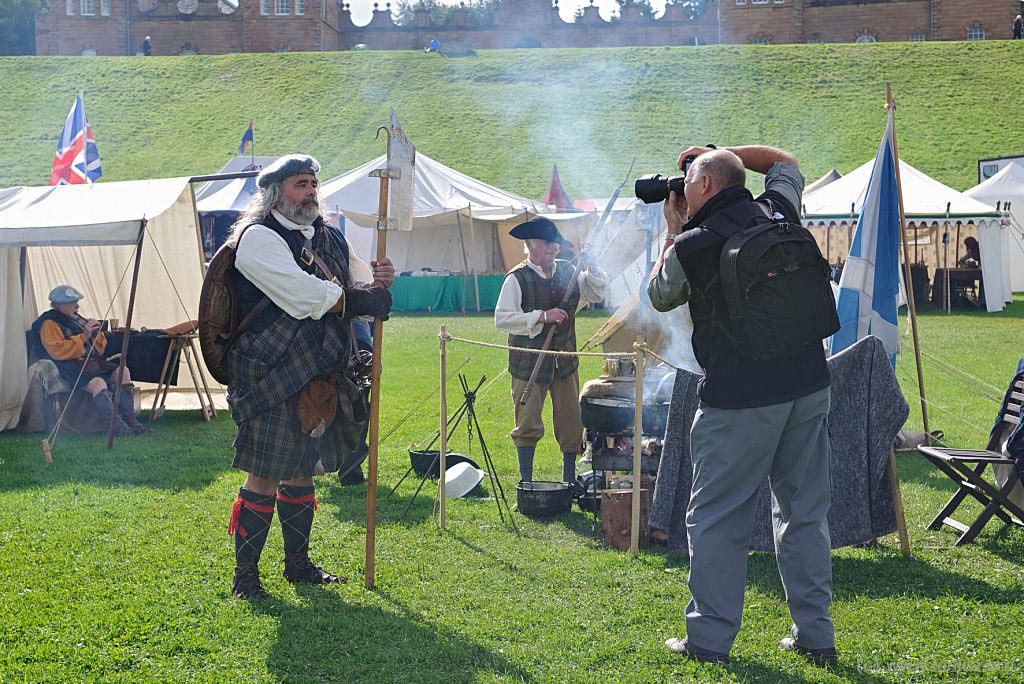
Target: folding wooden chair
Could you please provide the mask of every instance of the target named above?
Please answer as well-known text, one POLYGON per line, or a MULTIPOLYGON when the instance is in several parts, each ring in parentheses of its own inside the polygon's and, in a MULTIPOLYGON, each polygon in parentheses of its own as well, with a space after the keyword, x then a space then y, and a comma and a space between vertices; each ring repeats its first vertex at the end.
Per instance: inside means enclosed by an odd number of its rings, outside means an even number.
POLYGON ((955 546, 963 545, 972 541, 994 515, 1007 523, 1024 527, 1024 510, 1007 498, 1009 493, 1021 481, 1014 467, 1014 459, 1003 455, 1001 446, 1006 437, 1020 424, 1022 404, 1024 400, 1024 375, 1018 373, 1007 392, 997 423, 993 428, 989 442, 985 450, 974 450, 919 446, 918 451, 957 484, 958 490, 928 526, 928 530, 938 530, 945 524, 962 532, 955 546), (968 526, 952 518, 953 513, 969 495, 984 505, 984 509, 974 522, 968 526), (990 465, 1009 465, 1011 474, 1004 485, 998 488, 982 477, 990 465))

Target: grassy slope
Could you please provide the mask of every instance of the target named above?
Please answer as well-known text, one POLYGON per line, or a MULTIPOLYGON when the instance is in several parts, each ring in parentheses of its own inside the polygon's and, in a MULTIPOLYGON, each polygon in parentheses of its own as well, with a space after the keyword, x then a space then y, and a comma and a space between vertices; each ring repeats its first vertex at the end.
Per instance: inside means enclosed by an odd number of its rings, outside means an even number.
POLYGON ((795 150, 811 180, 834 166, 844 173, 873 156, 883 129, 884 80, 892 79, 899 104, 899 138, 903 158, 960 190, 975 183, 977 158, 1024 152, 1021 106, 1010 85, 1024 79, 1023 44, 996 41, 981 43, 687 47, 580 50, 489 51, 472 58, 450 59, 403 52, 238 55, 182 58, 0 58, 0 186, 47 182, 56 139, 75 91, 84 88, 107 180, 204 173, 214 170, 233 152, 249 118, 256 120, 257 152, 267 155, 302 150, 317 154, 329 174, 340 173, 384 151, 373 132, 393 105, 418 149, 463 171, 522 194, 539 197, 545 190, 551 163, 558 164, 568 191, 575 196, 606 196, 637 153, 637 171, 669 170, 681 144, 712 142, 722 144, 769 143, 795 150))
MULTIPOLYGON (((422 494, 403 523, 398 516, 415 488, 406 482, 395 497, 387 493, 406 468, 405 446, 428 435, 436 424, 436 398, 407 420, 405 415, 436 386, 438 317, 398 316, 387 324, 382 429, 400 426, 382 445, 377 592, 361 589, 365 487, 341 488, 322 477, 314 543, 316 557, 353 578, 344 588, 294 590, 278 575, 282 544, 276 521, 265 555, 264 572, 273 600, 248 606, 227 597, 232 551, 225 530, 228 508, 243 476, 228 467, 233 426, 226 414, 205 425, 192 414, 169 414, 150 438, 123 441, 110 453, 97 437, 60 437, 53 467, 43 467, 37 436, 0 436, 0 595, 0 681, 465 682, 671 681, 792 682, 1017 682, 1024 665, 1018 641, 1024 614, 1020 568, 1024 534, 992 522, 973 546, 954 549, 952 531, 928 532, 923 527, 950 494, 949 482, 917 456, 900 457, 900 466, 914 557, 903 561, 891 536, 876 550, 844 549, 834 553, 835 620, 845 665, 835 673, 823 673, 775 648, 789 621, 771 554, 752 554, 743 627, 729 669, 695 667, 661 650, 662 639, 682 632, 687 559, 652 551, 637 558, 600 549, 588 518, 577 512, 545 525, 516 516, 523 534, 517 538, 501 527, 490 500, 462 500, 449 505, 449 532, 439 533, 431 519, 431 496, 422 494)), ((1021 298, 1001 316, 924 313, 921 326, 927 350, 997 387, 1003 384, 1018 355, 1024 302, 1021 298)), ((928 396, 957 413, 932 418, 957 444, 980 444, 996 406, 928 366, 928 396)), ((481 398, 481 421, 507 488, 515 470, 505 378, 481 398)), ((496 377, 504 363, 499 350, 451 345, 448 358, 451 370, 470 357, 465 373, 496 377)), ((445 320, 455 335, 499 342, 488 316, 445 320)), ((538 477, 557 477, 560 462, 549 439, 538 457, 538 477)), ((899 363, 904 392, 913 397, 912 362, 906 354, 899 363)), ((579 323, 584 338, 602 322, 593 316, 579 323)), ((597 374, 596 360, 584 359, 582 378, 597 374)), ((452 448, 467 451, 461 430, 452 448)))

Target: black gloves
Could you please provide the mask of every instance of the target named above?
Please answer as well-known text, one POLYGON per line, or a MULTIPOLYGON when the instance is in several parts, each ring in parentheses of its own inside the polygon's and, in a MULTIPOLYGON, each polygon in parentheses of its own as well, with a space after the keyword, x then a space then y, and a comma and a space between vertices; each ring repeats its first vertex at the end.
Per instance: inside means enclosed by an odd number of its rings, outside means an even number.
POLYGON ((344 318, 349 319, 361 316, 371 316, 387 320, 392 304, 392 298, 390 292, 386 289, 371 287, 354 287, 345 290, 346 301, 344 318))

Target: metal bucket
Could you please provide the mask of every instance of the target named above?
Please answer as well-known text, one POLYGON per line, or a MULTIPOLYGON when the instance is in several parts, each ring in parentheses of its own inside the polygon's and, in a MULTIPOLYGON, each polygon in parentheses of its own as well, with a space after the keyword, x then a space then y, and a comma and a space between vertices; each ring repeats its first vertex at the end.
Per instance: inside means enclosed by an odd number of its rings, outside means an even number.
POLYGON ((524 481, 517 484, 517 504, 519 512, 531 518, 548 518, 568 513, 571 509, 573 497, 573 489, 571 484, 566 482, 524 481))

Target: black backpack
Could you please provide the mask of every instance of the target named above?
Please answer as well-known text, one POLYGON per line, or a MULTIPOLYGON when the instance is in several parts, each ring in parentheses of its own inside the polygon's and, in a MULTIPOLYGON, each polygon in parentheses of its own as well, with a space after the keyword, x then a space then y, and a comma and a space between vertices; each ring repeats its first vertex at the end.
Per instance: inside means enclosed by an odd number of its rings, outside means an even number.
POLYGON ((758 213, 742 230, 726 231, 710 226, 703 226, 727 239, 720 256, 718 279, 724 295, 725 311, 715 310, 715 324, 733 343, 744 356, 756 361, 772 361, 790 357, 815 346, 821 347, 823 340, 840 328, 831 282, 831 269, 810 232, 802 224, 785 222, 768 202, 772 218, 758 213))

